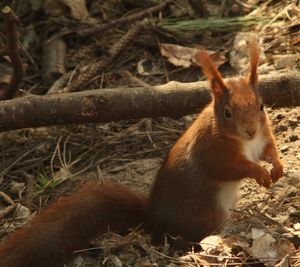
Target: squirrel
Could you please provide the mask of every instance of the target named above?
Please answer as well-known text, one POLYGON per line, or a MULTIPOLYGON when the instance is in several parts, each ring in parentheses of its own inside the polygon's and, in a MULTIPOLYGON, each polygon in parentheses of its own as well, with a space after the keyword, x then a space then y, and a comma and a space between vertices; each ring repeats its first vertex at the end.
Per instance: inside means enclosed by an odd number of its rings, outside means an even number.
POLYGON ((230 215, 230 211, 235 205, 240 183, 243 178, 254 178, 258 184, 267 188, 283 176, 283 165, 277 153, 275 142, 257 87, 258 79, 259 45, 253 40, 249 42, 250 70, 246 76, 233 77, 225 81, 210 57, 205 50, 199 53, 199 63, 210 84, 213 99, 192 124, 183 134, 171 149, 157 174, 149 196, 139 195, 125 186, 111 182, 100 183, 88 182, 71 195, 60 198, 34 218, 29 225, 17 230, 0 244, 0 267, 39 267, 62 266, 70 260, 74 251, 88 247, 90 241, 99 234, 109 230, 124 234, 128 229, 142 224, 145 230, 151 234, 154 241, 159 240, 164 234, 179 235, 186 241, 199 241, 220 227, 230 215), (269 173, 264 167, 259 165, 259 161, 265 161, 273 165, 269 173))

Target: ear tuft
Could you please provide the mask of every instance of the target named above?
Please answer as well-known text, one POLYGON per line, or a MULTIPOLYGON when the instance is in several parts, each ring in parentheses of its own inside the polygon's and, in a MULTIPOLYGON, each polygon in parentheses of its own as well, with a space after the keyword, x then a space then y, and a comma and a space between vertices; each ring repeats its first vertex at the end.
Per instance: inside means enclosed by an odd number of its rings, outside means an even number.
POLYGON ((210 82, 212 91, 215 97, 218 98, 223 94, 225 90, 227 90, 226 86, 219 71, 218 71, 217 67, 210 57, 206 51, 202 50, 201 50, 198 55, 198 61, 203 71, 203 72, 209 81, 210 82))
POLYGON ((248 76, 248 81, 250 85, 254 88, 256 88, 258 81, 258 67, 260 51, 260 47, 259 46, 256 38, 254 37, 249 40, 249 46, 250 64, 250 70, 248 76))

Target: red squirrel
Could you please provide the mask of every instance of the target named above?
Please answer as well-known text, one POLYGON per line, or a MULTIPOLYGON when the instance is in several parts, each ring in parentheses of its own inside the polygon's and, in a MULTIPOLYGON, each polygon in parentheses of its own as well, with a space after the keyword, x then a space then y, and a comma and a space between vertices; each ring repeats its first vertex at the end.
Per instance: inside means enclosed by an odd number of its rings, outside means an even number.
POLYGON ((257 87, 258 79, 257 71, 259 58, 259 47, 255 41, 251 41, 249 46, 250 56, 250 71, 246 77, 235 77, 225 81, 206 51, 201 51, 199 55, 199 63, 209 81, 213 96, 212 102, 204 109, 193 123, 173 146, 157 174, 149 197, 145 197, 131 191, 126 187, 112 182, 101 183, 89 182, 69 196, 61 198, 34 218, 29 225, 16 231, 0 244, 0 267, 39 267, 62 266, 70 260, 73 251, 88 247, 90 241, 98 234, 109 230, 124 233, 130 228, 143 224, 145 230, 152 234, 153 239, 159 239, 166 233, 182 236, 186 241, 199 241, 222 225, 229 216, 234 204, 241 180, 247 177, 255 179, 259 185, 269 187, 272 182, 276 182, 283 174, 283 165, 277 154, 274 137, 271 131, 257 87), (262 160, 272 164, 270 173, 257 163, 262 160))

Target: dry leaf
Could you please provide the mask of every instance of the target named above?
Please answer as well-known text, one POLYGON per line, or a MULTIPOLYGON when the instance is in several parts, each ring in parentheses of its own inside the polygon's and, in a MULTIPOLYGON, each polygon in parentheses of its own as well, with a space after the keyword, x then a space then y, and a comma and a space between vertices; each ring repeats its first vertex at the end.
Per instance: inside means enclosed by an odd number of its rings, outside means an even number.
POLYGON ((277 259, 281 259, 287 255, 292 255, 295 251, 293 244, 289 240, 276 237, 276 238, 269 233, 267 233, 264 229, 252 228, 252 236, 253 242, 251 247, 247 250, 251 256, 260 260, 268 266, 273 266, 277 259))
POLYGON ((70 9, 71 15, 74 19, 81 20, 83 20, 89 16, 89 14, 86 7, 86 4, 85 0, 62 0, 60 1, 67 5, 70 9))
MULTIPOLYGON (((180 66, 186 68, 193 66, 199 66, 198 61, 198 54, 201 50, 196 48, 191 48, 177 45, 169 44, 161 44, 160 49, 161 54, 167 58, 169 62, 175 65, 176 66, 180 66)), ((211 56, 214 61, 218 66, 224 64, 225 60, 224 54, 220 52, 207 51, 211 56)))
POLYGON ((277 252, 273 248, 274 243, 275 245, 276 240, 270 234, 266 233, 261 236, 255 239, 254 238, 253 244, 251 248, 254 257, 260 259, 276 259, 278 256, 277 252))
POLYGON ((11 192, 16 193, 19 195, 22 193, 20 192, 23 192, 25 188, 25 183, 23 182, 11 181, 10 186, 10 188, 11 192))
POLYGON ((293 223, 293 228, 296 230, 300 230, 300 223, 299 222, 294 224, 293 223))
POLYGON ((265 235, 267 233, 262 229, 254 228, 250 229, 252 230, 251 233, 251 238, 254 240, 258 239, 265 235))
POLYGON ((67 14, 73 18, 81 21, 85 19, 89 16, 88 10, 87 9, 85 0, 45 0, 43 4, 43 7, 44 11, 47 15, 56 17, 62 15, 67 14))
POLYGON ((31 216, 31 214, 30 210, 26 207, 19 204, 16 205, 18 205, 16 209, 16 213, 15 215, 17 220, 29 220, 31 216))
POLYGON ((221 243, 222 245, 223 239, 218 235, 210 235, 201 240, 200 244, 202 248, 205 252, 208 252, 214 249, 220 245, 221 243))
POLYGON ((66 167, 61 167, 60 169, 53 174, 53 179, 56 180, 66 180, 69 176, 70 178, 71 174, 70 170, 66 167))

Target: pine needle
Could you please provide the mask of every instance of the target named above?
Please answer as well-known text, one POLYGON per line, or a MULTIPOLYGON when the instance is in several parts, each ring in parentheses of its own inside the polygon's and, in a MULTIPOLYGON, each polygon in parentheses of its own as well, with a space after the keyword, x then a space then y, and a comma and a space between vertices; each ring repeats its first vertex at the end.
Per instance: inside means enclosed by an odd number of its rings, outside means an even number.
POLYGON ((247 29, 251 27, 255 26, 259 24, 264 24, 268 23, 271 19, 270 17, 258 17, 254 18, 242 17, 231 17, 227 18, 210 18, 206 19, 186 20, 164 19, 160 24, 164 29, 185 32, 231 32, 238 31, 245 28, 247 29))

